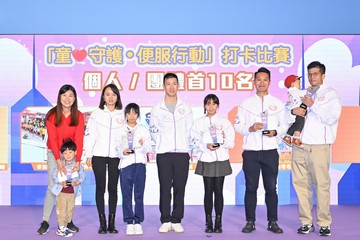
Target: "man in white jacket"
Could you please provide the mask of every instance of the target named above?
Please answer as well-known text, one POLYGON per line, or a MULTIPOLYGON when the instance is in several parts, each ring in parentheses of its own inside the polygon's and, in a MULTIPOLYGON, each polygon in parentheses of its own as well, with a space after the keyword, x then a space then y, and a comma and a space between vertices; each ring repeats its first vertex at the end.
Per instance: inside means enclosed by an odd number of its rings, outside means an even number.
POLYGON ((262 173, 263 183, 266 192, 265 199, 267 210, 268 230, 275 233, 283 233, 283 230, 277 225, 278 215, 277 210, 278 206, 277 183, 279 159, 277 138, 275 136, 284 134, 288 126, 284 122, 284 103, 277 98, 271 95, 268 91, 271 82, 269 70, 262 67, 255 72, 254 83, 256 90, 256 94, 244 100, 239 107, 234 126, 236 131, 244 136, 243 153, 242 152, 243 162, 243 169, 245 176, 246 189, 245 194, 245 203, 246 225, 241 231, 245 233, 250 233, 255 230, 257 194, 260 172, 262 173))
MULTIPOLYGON (((331 236, 330 226, 332 222, 330 211, 330 188, 331 182, 329 173, 330 159, 330 147, 334 142, 336 137, 338 122, 341 112, 341 104, 339 95, 335 90, 323 83, 325 76, 325 65, 317 61, 313 61, 307 66, 309 83, 313 87, 320 86, 316 93, 311 97, 306 96, 301 98, 302 102, 308 106, 305 123, 304 127, 301 134, 302 148, 294 146, 292 149, 292 177, 293 183, 298 199, 299 218, 301 223, 298 233, 302 234, 306 234, 314 231, 312 212, 312 185, 315 189, 317 209, 317 223, 319 227, 319 235, 324 236, 331 236)), ((306 110, 299 107, 287 112, 287 119, 295 120, 296 115, 305 117, 306 110)))
POLYGON ((180 100, 177 95, 177 91, 179 86, 178 77, 173 73, 168 73, 164 75, 163 83, 165 92, 165 98, 152 109, 150 121, 150 130, 152 137, 156 144, 156 158, 158 170, 158 175, 160 186, 160 202, 159 206, 161 214, 160 220, 162 224, 158 231, 163 233, 172 230, 183 233, 184 229, 181 224, 184 213, 184 200, 185 188, 188 176, 189 162, 189 150, 190 132, 193 121, 193 114, 190 106, 180 100), (172 186, 174 195, 173 200, 173 210, 171 213, 171 190, 172 186))

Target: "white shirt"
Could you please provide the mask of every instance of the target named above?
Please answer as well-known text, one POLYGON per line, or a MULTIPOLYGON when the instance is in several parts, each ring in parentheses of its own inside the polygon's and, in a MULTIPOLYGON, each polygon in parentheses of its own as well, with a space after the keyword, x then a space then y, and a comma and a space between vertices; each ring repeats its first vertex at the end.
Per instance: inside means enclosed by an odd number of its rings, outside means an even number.
POLYGON ((306 90, 301 90, 295 87, 290 87, 287 92, 288 96, 288 99, 286 105, 285 104, 286 109, 292 109, 300 106, 302 102, 301 101, 300 97, 302 97, 306 94, 306 90))
POLYGON ((105 105, 103 110, 99 108, 93 111, 88 120, 86 127, 84 141, 85 152, 86 158, 91 158, 92 156, 107 157, 115 158, 119 156, 118 155, 115 145, 115 133, 120 130, 118 129, 125 124, 123 113, 123 111, 115 109, 114 111, 110 111, 105 105))
POLYGON ((138 124, 133 128, 126 124, 120 128, 118 133, 117 133, 115 141, 116 141, 116 147, 119 157, 121 158, 119 164, 119 169, 122 169, 132 164, 141 163, 145 164, 147 161, 147 153, 152 150, 150 133, 148 128, 140 124, 138 124), (128 143, 128 139, 127 134, 130 130, 133 135, 133 147, 134 153, 126 155, 123 154, 124 149, 129 149, 128 143), (141 139, 143 143, 141 146, 139 142, 141 139))
POLYGON ((150 132, 152 137, 156 144, 156 153, 177 152, 189 152, 190 131, 193 123, 193 115, 192 110, 189 105, 181 101, 179 97, 178 97, 174 112, 175 113, 170 112, 166 106, 164 100, 153 107, 151 112, 150 123, 150 132))
POLYGON ((220 117, 216 114, 211 117, 205 115, 195 120, 195 121, 191 130, 191 139, 192 143, 196 146, 196 156, 199 161, 205 162, 224 161, 229 159, 229 148, 233 148, 234 144, 235 134, 234 128, 228 119, 220 117), (207 142, 204 141, 204 136, 205 132, 209 130, 210 127, 214 127, 218 130, 224 132, 224 141, 219 148, 213 151, 207 148, 207 142))
MULTIPOLYGON (((314 103, 308 110, 305 121, 304 127, 301 133, 301 141, 305 144, 331 144, 335 142, 337 131, 338 121, 340 117, 341 111, 341 105, 340 98, 337 92, 332 88, 326 84, 322 84, 313 97, 314 103)), ((295 121, 295 116, 291 114, 290 110, 287 110, 286 115, 287 115, 287 119, 291 119, 291 123, 295 121)))
POLYGON ((285 133, 288 127, 284 120, 284 103, 279 99, 269 94, 268 94, 262 98, 255 94, 255 95, 244 100, 238 108, 238 110, 234 126, 236 132, 244 135, 243 150, 253 150, 257 151, 262 150, 270 150, 278 148, 277 137, 270 137, 262 135, 262 129, 254 132, 250 132, 249 129, 255 122, 262 122, 261 115, 263 112, 267 112, 268 118, 268 130, 276 130, 278 136, 279 136, 285 133))

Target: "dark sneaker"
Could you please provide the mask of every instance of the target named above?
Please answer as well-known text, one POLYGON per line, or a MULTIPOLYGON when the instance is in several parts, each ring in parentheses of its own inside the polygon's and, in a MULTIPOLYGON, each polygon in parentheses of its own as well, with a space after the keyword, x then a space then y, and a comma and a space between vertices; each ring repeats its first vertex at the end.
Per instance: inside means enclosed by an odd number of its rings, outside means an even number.
POLYGON ((243 227, 242 232, 245 233, 250 233, 255 230, 256 230, 255 226, 255 222, 253 221, 247 221, 246 225, 243 227))
POLYGON ((41 235, 46 234, 49 230, 49 225, 47 221, 43 221, 41 224, 40 228, 37 230, 37 234, 41 235))
POLYGON ((304 224, 296 231, 300 234, 307 234, 311 232, 314 232, 314 228, 313 224, 304 224))
POLYGON ((321 236, 331 236, 331 231, 329 226, 324 226, 326 227, 320 227, 319 234, 321 236))
POLYGON ((271 221, 268 223, 268 227, 267 230, 272 232, 275 233, 280 234, 278 233, 283 233, 283 231, 278 225, 276 221, 271 221))
POLYGON ((75 233, 75 232, 79 232, 79 228, 77 226, 76 227, 72 221, 67 224, 67 228, 70 232, 75 233))

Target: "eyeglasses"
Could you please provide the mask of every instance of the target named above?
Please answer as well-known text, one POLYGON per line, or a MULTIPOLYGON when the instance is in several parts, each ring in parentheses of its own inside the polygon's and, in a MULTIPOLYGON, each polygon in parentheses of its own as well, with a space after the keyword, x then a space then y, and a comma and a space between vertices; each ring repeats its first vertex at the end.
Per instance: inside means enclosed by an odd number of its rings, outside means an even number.
POLYGON ((321 73, 322 72, 314 72, 316 73, 311 73, 307 74, 308 78, 314 77, 314 78, 318 77, 321 73))

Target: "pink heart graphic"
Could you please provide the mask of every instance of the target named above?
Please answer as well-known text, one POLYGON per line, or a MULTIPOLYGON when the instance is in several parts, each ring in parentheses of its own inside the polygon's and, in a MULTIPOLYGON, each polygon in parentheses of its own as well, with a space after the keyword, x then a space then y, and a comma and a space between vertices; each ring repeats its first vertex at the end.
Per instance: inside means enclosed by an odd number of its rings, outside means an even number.
POLYGON ((72 54, 74 58, 77 62, 81 62, 82 61, 86 58, 87 54, 86 50, 82 49, 83 50, 78 50, 76 49, 72 51, 72 54))

